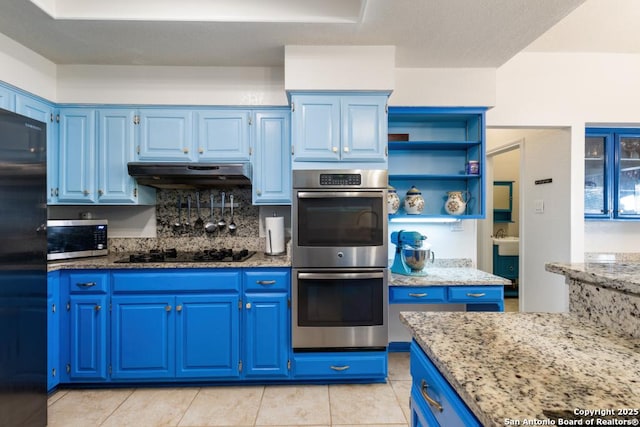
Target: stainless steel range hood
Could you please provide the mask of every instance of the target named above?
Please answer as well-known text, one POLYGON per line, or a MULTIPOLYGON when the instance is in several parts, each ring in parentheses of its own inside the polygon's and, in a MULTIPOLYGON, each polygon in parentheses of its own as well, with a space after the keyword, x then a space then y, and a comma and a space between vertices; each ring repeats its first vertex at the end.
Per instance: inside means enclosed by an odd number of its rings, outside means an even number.
POLYGON ((234 163, 230 164, 220 163, 175 163, 163 162, 159 163, 131 162, 127 165, 129 175, 135 178, 139 184, 162 189, 191 189, 236 186, 251 186, 251 165, 247 163, 234 163))

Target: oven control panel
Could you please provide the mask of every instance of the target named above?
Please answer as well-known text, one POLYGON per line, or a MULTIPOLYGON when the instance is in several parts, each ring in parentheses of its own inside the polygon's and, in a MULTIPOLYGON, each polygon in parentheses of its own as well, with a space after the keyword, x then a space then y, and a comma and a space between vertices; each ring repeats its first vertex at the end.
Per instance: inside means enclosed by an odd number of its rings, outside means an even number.
POLYGON ((362 178, 360 174, 320 174, 320 186, 345 186, 362 185, 362 178))

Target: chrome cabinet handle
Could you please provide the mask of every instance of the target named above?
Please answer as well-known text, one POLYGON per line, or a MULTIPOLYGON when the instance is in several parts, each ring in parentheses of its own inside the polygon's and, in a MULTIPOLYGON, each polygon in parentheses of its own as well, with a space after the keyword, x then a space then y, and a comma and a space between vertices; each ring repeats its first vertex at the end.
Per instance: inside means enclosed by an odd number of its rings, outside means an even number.
POLYGON ((80 287, 87 288, 91 287, 96 286, 96 282, 87 282, 83 283, 76 283, 76 286, 80 287))
POLYGON ((443 411, 443 407, 436 401, 429 396, 428 395, 427 391, 428 385, 426 381, 427 380, 422 379, 421 382, 421 386, 420 391, 423 397, 431 407, 432 406, 441 413, 443 411))
POLYGON ((419 298, 425 297, 429 295, 426 293, 409 293, 408 295, 412 297, 419 298))
POLYGON ((333 366, 330 366, 331 369, 337 371, 344 371, 350 368, 350 366, 349 365, 337 366, 331 365, 333 366))
POLYGON ((272 285, 276 283, 276 280, 257 280, 256 283, 260 285, 272 285))
POLYGON ((477 298, 486 296, 486 294, 484 293, 467 293, 467 296, 472 297, 473 297, 477 298))

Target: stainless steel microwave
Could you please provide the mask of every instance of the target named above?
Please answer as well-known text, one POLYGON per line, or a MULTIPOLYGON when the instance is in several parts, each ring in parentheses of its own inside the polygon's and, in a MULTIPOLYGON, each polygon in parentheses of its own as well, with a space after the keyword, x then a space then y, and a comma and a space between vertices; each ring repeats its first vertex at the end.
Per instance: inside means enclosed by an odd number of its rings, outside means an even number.
POLYGON ((98 256, 103 256, 108 254, 107 236, 108 220, 47 220, 47 260, 59 260, 75 258, 98 256))

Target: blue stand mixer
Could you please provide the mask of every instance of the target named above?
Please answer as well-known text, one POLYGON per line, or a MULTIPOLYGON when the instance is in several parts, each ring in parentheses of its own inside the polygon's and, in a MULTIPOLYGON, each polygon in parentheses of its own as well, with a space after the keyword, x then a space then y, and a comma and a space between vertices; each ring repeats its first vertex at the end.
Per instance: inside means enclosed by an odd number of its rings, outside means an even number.
POLYGON ((429 249, 422 249, 424 240, 428 238, 417 231, 407 231, 402 230, 391 233, 391 242, 396 245, 396 249, 393 263, 391 267, 391 272, 403 275, 425 275, 422 271, 428 257, 432 263, 434 255, 429 249))

